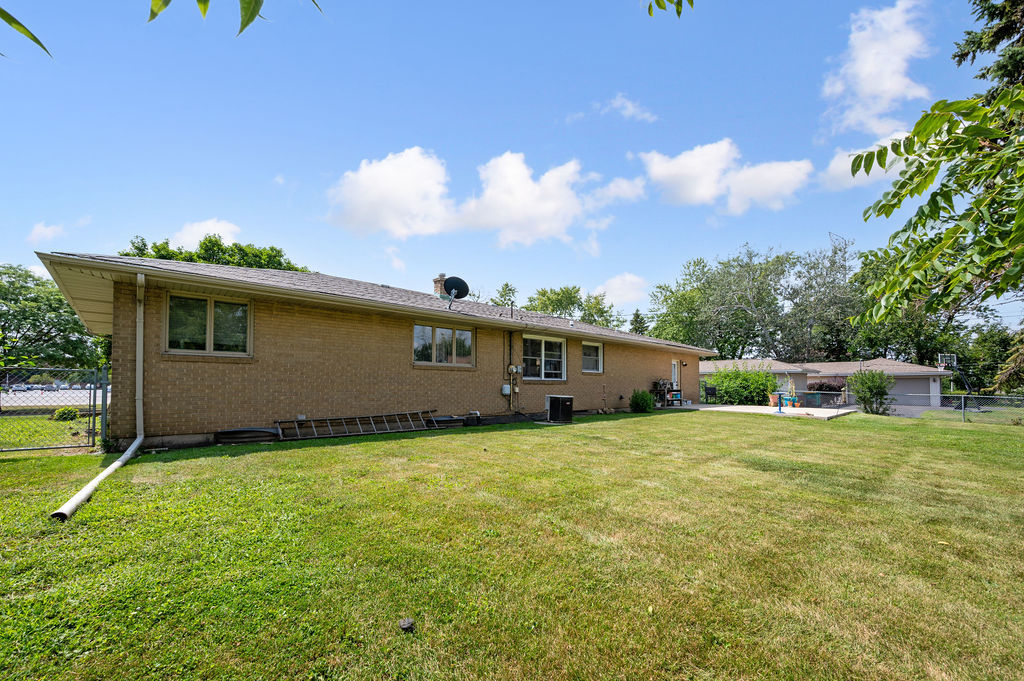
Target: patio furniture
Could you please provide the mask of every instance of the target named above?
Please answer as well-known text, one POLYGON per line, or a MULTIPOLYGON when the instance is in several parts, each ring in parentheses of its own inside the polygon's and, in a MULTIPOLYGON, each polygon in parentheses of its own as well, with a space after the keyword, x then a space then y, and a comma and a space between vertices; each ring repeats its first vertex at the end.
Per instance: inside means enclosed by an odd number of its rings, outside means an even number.
POLYGON ((705 402, 710 403, 714 402, 717 403, 717 386, 711 386, 705 385, 704 389, 705 397, 705 402))

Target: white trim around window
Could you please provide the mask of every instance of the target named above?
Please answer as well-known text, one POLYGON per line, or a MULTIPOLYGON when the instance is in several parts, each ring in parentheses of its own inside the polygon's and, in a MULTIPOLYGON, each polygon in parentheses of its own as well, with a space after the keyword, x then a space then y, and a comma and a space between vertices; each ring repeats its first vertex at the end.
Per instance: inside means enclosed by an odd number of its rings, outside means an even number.
POLYGON ((523 334, 523 354, 524 380, 537 381, 566 381, 566 339, 563 338, 523 334))
POLYGON ((253 339, 253 309, 252 300, 172 291, 167 291, 163 307, 163 352, 171 354, 234 357, 252 357, 253 339), (217 304, 221 304, 227 308, 234 306, 235 310, 225 309, 228 314, 237 314, 240 308, 244 308, 245 320, 244 347, 238 342, 241 338, 237 330, 226 329, 227 337, 220 337, 216 334, 217 304), (189 302, 194 305, 193 310, 197 310, 199 303, 205 304, 205 313, 202 317, 195 315, 194 320, 202 319, 205 326, 193 328, 190 338, 188 328, 178 329, 174 335, 171 330, 172 304, 181 304, 181 314, 187 314, 189 302), (231 347, 242 347, 242 350, 216 349, 218 343, 231 347))
POLYGON ((582 341, 582 372, 598 374, 603 373, 603 343, 597 342, 582 341), (588 356, 587 351, 588 346, 597 350, 596 356, 592 353, 588 356), (592 361, 596 359, 596 365, 592 361))

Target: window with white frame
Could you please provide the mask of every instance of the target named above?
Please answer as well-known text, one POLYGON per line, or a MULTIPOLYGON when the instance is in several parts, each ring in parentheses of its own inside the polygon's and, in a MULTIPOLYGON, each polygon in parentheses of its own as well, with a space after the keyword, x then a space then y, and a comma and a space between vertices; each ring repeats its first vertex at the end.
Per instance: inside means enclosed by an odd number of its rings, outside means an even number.
POLYGON ((416 363, 463 366, 473 366, 473 330, 448 327, 435 327, 427 325, 415 324, 413 338, 413 360, 416 363))
POLYGON ((530 378, 548 380, 565 380, 565 339, 560 339, 530 336, 523 336, 523 372, 524 378, 530 378))
POLYGON ((598 343, 582 342, 582 371, 586 373, 603 373, 603 344, 598 343))
POLYGON ((250 306, 248 302, 225 300, 208 297, 185 295, 167 295, 166 349, 175 352, 244 355, 250 354, 250 306))

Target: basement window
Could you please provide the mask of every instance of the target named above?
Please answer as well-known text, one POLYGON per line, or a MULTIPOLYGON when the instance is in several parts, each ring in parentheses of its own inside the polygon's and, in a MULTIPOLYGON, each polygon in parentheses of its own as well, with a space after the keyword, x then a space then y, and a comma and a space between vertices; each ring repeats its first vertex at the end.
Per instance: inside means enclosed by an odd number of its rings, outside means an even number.
POLYGON ((554 380, 565 380, 565 339, 548 338, 536 336, 523 336, 523 377, 529 379, 554 380))
POLYGON ((170 352, 200 354, 217 354, 237 356, 248 356, 250 351, 251 327, 250 303, 241 301, 234 301, 186 295, 168 295, 166 313, 166 348, 170 352))
POLYGON ((419 364, 428 364, 454 366, 473 366, 473 330, 448 327, 435 327, 427 325, 415 324, 413 336, 413 362, 419 364))

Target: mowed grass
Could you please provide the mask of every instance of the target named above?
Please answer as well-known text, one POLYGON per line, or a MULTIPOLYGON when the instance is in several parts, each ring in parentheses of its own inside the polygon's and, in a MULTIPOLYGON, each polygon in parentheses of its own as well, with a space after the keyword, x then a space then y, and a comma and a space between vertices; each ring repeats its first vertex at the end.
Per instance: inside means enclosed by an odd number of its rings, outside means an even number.
POLYGON ((0 416, 0 449, 12 449, 30 447, 42 447, 68 445, 87 445, 89 438, 87 430, 90 426, 90 418, 79 418, 72 421, 57 421, 52 419, 52 408, 50 414, 28 414, 6 409, 0 416))
MULTIPOLYGON (((953 410, 934 410, 924 411, 920 417, 924 419, 973 423, 1024 426, 1024 408, 1012 408, 984 407, 980 409, 967 409, 963 415, 959 409, 953 410)), ((1024 427, 1020 435, 1024 438, 1024 427)))
POLYGON ((725 413, 675 412, 588 418, 566 427, 520 425, 401 436, 195 449, 144 455, 106 481, 92 501, 63 526, 46 518, 102 466, 99 456, 3 455, 0 460, 0 669, 8 679, 1019 679, 1024 668, 1024 449, 1019 428, 853 415, 828 422, 725 413), (402 617, 416 618, 414 635, 398 630, 402 617))

